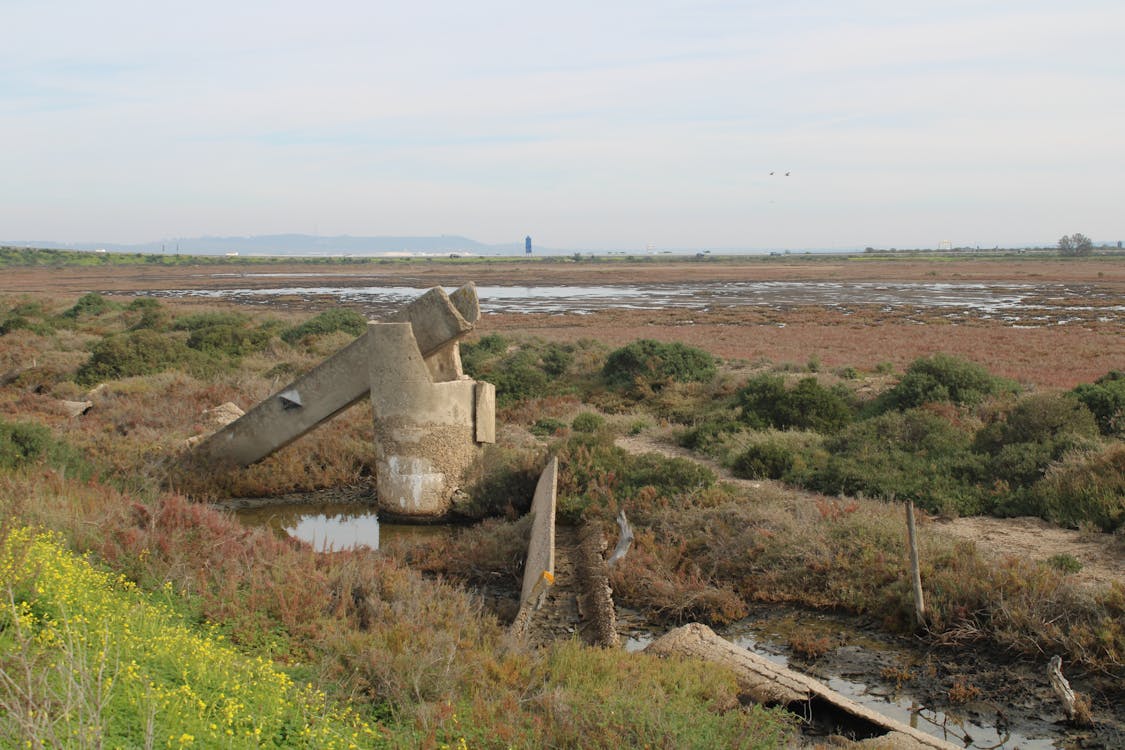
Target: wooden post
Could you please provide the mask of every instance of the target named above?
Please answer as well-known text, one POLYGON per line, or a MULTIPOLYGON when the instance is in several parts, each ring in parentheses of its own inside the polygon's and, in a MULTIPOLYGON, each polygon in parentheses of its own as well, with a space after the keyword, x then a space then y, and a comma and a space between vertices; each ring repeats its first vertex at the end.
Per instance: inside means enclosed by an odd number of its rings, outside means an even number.
POLYGON ((906 505, 906 513, 912 582, 915 606, 916 621, 919 628, 926 624, 926 613, 923 592, 921 582, 919 558, 915 525, 914 506, 912 500, 907 500, 906 505))

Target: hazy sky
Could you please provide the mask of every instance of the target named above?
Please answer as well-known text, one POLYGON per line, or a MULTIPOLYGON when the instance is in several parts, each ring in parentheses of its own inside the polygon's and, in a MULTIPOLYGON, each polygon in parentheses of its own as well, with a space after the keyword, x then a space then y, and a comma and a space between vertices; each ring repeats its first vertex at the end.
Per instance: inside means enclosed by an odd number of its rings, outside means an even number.
POLYGON ((1121 0, 985 2, 671 1, 469 2, 330 2, 242 1, 0 0, 0 240, 140 242, 174 237, 282 233, 393 235, 463 234, 484 242, 517 242, 530 233, 540 245, 566 248, 903 247, 1052 243, 1064 233, 1082 232, 1099 241, 1125 239, 1125 4, 1121 0))

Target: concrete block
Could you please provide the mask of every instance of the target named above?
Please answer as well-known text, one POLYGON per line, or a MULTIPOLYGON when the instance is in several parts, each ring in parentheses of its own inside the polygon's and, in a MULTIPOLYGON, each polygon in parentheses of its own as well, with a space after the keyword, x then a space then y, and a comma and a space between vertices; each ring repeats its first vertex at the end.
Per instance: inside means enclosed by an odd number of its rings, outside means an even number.
POLYGON ((474 420, 476 441, 480 443, 496 443, 496 422, 495 418, 496 406, 496 392, 494 384, 481 381, 475 381, 475 411, 474 420))

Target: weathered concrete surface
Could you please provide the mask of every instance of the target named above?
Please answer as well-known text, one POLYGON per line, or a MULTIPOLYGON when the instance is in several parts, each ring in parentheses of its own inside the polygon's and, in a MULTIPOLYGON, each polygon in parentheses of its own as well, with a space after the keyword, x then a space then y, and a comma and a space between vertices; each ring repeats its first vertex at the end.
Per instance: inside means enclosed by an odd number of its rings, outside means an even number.
POLYGON ((475 439, 481 443, 496 443, 496 423, 495 419, 496 403, 496 392, 494 384, 477 380, 475 392, 475 439))
POLYGON ((846 714, 856 722, 871 727, 871 740, 860 743, 905 750, 957 750, 956 746, 908 726, 861 705, 832 690, 816 680, 776 664, 748 650, 731 643, 703 624, 693 623, 672 631, 649 645, 644 651, 659 654, 681 654, 728 666, 735 672, 740 686, 753 700, 763 703, 788 705, 795 703, 809 704, 809 710, 816 710, 816 700, 846 714))
MULTIPOLYGON (((387 355, 374 346, 368 334, 364 334, 316 367, 252 409, 244 416, 204 440, 197 449, 199 455, 215 460, 245 466, 260 460, 290 443, 341 411, 362 399, 370 392, 368 362, 387 355)), ((432 288, 394 316, 396 321, 408 324, 417 343, 415 347, 423 357, 434 356, 434 368, 451 380, 462 378, 456 342, 471 330, 480 313, 474 285, 467 284, 450 296, 440 288, 432 288)))
POLYGON ((545 601, 554 582, 555 558, 555 523, 557 496, 558 456, 552 456, 541 474, 536 487, 530 511, 532 523, 520 600, 520 608, 508 634, 514 641, 525 642, 529 631, 532 617, 545 601))
POLYGON ((541 474, 536 487, 530 511, 532 515, 532 528, 525 568, 525 572, 521 594, 521 603, 530 600, 543 571, 548 571, 553 577, 554 571, 555 539, 555 526, 557 495, 558 456, 552 456, 541 474))

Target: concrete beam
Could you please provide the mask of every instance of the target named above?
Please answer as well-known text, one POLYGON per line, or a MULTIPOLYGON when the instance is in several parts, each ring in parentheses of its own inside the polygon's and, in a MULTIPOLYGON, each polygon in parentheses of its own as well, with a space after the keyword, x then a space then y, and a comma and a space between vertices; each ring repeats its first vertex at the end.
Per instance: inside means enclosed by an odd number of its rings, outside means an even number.
MULTIPOLYGON (((331 417, 367 396, 370 391, 369 362, 384 356, 366 333, 316 367, 259 404, 242 417, 209 437, 196 448, 197 454, 219 461, 245 466, 261 460, 297 439, 331 417)), ((446 377, 461 378, 456 342, 470 332, 481 315, 474 285, 470 282, 450 295, 438 287, 429 290, 391 318, 397 322, 408 323, 420 357, 435 357, 435 368, 446 377)))

